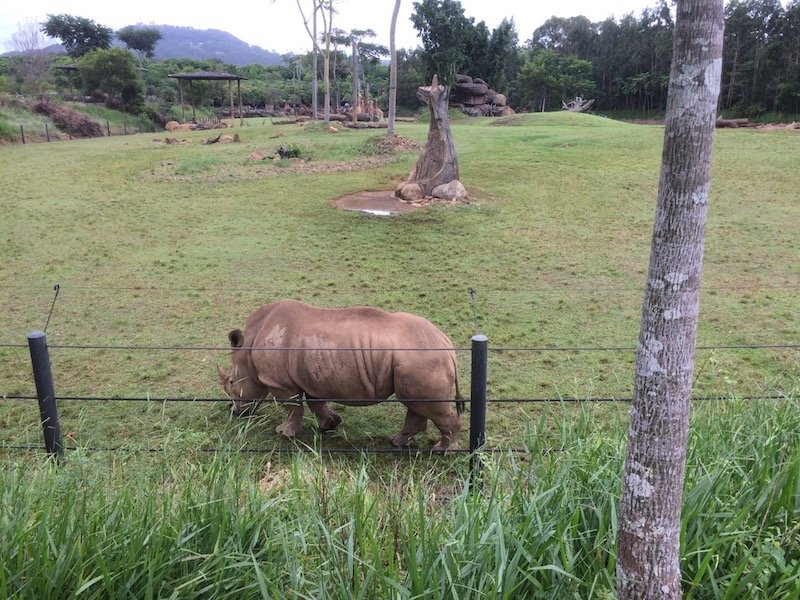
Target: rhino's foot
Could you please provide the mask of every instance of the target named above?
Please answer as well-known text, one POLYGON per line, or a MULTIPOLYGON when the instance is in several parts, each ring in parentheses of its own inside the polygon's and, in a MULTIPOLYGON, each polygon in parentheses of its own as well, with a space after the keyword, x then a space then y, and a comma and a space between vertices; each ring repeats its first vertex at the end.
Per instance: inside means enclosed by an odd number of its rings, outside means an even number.
POLYGON ((449 441, 441 440, 435 444, 431 450, 435 453, 444 453, 448 450, 454 450, 458 449, 458 443, 450 443, 449 441))
POLYGON ((324 417, 319 419, 319 427, 321 432, 330 431, 335 429, 340 424, 342 420, 339 414, 333 411, 329 411, 324 417))
POLYGON ((302 424, 286 421, 277 426, 275 429, 276 432, 281 434, 288 438, 292 438, 299 434, 302 430, 302 424))
POLYGON ((410 436, 401 432, 389 438, 390 441, 395 447, 404 448, 412 446, 414 439, 413 435, 410 436))

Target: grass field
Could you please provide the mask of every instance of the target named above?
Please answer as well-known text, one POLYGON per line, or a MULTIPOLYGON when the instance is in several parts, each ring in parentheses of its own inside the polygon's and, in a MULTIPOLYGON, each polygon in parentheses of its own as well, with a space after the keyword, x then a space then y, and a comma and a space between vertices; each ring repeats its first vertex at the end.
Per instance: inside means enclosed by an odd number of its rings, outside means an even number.
MULTIPOLYGON (((150 134, 0 148, 0 173, 3 183, 0 278, 0 400, 0 444, 40 444, 41 430, 34 402, 8 398, 34 394, 25 335, 47 323, 56 284, 61 286, 47 330, 57 394, 63 397, 137 397, 153 402, 61 401, 59 411, 70 445, 80 448, 56 477, 36 463, 41 453, 1 452, 5 495, 15 503, 32 501, 22 483, 36 490, 72 485, 89 470, 101 488, 74 514, 107 506, 148 515, 164 504, 218 502, 217 492, 261 502, 257 483, 274 471, 292 474, 299 483, 278 493, 278 504, 311 498, 328 484, 350 499, 364 467, 371 489, 400 487, 425 508, 421 513, 371 511, 380 528, 402 520, 404 541, 430 526, 446 545, 458 529, 421 520, 472 509, 456 483, 464 476, 459 457, 411 465, 403 458, 291 459, 257 452, 252 460, 206 457, 205 448, 292 449, 272 431, 282 416, 270 405, 252 420, 231 419, 223 402, 160 403, 163 398, 221 398, 216 370, 227 363, 227 334, 264 302, 287 296, 326 306, 366 304, 423 314, 449 334, 459 349, 461 388, 469 391, 469 337, 478 330, 490 337, 490 399, 547 399, 555 402, 490 404, 487 439, 492 448, 533 448, 565 459, 525 459, 523 468, 568 487, 568 473, 587 493, 556 518, 566 537, 585 535, 570 526, 606 531, 598 545, 565 549, 605 557, 584 573, 564 557, 541 566, 541 574, 564 579, 522 583, 541 596, 603 597, 613 584, 613 517, 627 416, 626 402, 568 403, 594 397, 628 399, 658 181, 662 127, 626 124, 587 115, 563 113, 452 122, 462 178, 473 203, 457 208, 438 207, 389 218, 335 210, 332 200, 357 191, 391 189, 406 177, 419 153, 382 154, 373 132, 345 130, 333 135, 316 126, 275 126, 259 120, 234 129, 242 143, 202 145, 209 131, 180 134, 188 143, 164 144, 165 135, 150 134), (271 154, 277 145, 296 144, 309 159, 297 162, 250 160, 253 151, 271 154), (136 491, 148 477, 161 482, 153 499, 139 498, 136 491), (591 525, 578 507, 595 506, 604 523, 591 525), (245 480, 229 491, 228 459, 245 480), (203 482, 209 497, 193 497, 191 478, 203 482), (131 452, 91 453, 93 447, 127 447, 131 452), (441 489, 440 501, 427 505, 431 489, 441 489)), ((717 134, 708 225, 695 386, 697 396, 735 398, 773 396, 787 399, 703 403, 698 436, 710 431, 731 436, 697 450, 690 477, 718 485, 725 453, 743 437, 739 422, 751 423, 745 444, 767 447, 773 433, 757 426, 769 417, 782 432, 776 446, 784 449, 754 480, 751 499, 780 480, 790 496, 765 505, 762 523, 742 539, 712 538, 713 559, 686 543, 687 585, 699 597, 723 597, 755 569, 751 564, 736 577, 713 571, 713 565, 741 565, 744 547, 757 562, 771 560, 770 539, 780 540, 785 564, 800 560, 798 481, 796 399, 800 374, 800 200, 797 176, 800 136, 791 131, 719 130, 717 134)), ((393 404, 366 409, 344 408, 342 427, 323 441, 327 448, 380 448, 399 426, 402 411, 393 404)), ((399 556, 377 580, 412 583, 380 588, 355 586, 352 569, 332 597, 373 597, 412 597, 423 591, 412 581, 452 577, 446 560, 435 573, 412 573, 410 556, 399 556)), ((481 505, 497 522, 480 521, 487 537, 507 520, 502 511, 536 504, 537 493, 564 494, 524 488, 495 505, 481 505)), ((262 588, 259 571, 270 559, 255 552, 225 564, 229 574, 247 568, 254 595, 277 590, 262 588)), ((797 598, 798 580, 781 575, 751 590, 754 597, 797 598)), ((732 479, 716 508, 713 492, 700 506, 715 514, 738 514, 732 479)), ((501 458, 491 484, 514 490, 523 478, 501 458)), ((307 583, 276 578, 303 597, 320 597, 306 564, 307 583)), ((398 134, 421 143, 428 132, 425 123, 399 123, 398 134)), ((310 419, 300 442, 313 448, 320 444, 310 419)), ((101 568, 85 578, 121 590, 101 568)), ((733 462, 742 477, 758 466, 747 456, 733 462)), ((497 574, 498 582, 515 569, 506 561, 497 574)), ((685 528, 708 527, 696 514, 685 528)), ((17 585, 6 571, 0 591, 17 585)), ((419 445, 429 447, 436 437, 430 430, 419 445)), ((516 588, 506 580, 495 596, 516 588)))

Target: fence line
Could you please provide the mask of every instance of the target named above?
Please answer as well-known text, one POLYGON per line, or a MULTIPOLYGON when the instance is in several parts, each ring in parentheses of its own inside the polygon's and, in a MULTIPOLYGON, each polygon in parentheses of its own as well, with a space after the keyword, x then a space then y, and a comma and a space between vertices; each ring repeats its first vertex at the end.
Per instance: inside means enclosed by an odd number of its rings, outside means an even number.
MULTIPOLYGON (((229 351, 231 347, 207 346, 131 346, 48 344, 44 332, 37 331, 28 335, 28 342, 36 387, 36 396, 22 395, 5 395, 0 398, 7 400, 38 400, 46 451, 60 459, 64 449, 61 438, 56 400, 106 402, 122 401, 141 402, 230 402, 230 398, 129 396, 55 396, 48 348, 61 349, 102 350, 229 351)), ((482 464, 476 453, 485 446, 486 406, 489 402, 507 404, 585 402, 631 402, 634 398, 626 396, 604 396, 580 398, 488 398, 487 391, 489 349, 486 336, 476 334, 472 339, 471 355, 470 436, 471 465, 473 473, 477 478, 482 464)), ((261 400, 266 403, 291 404, 301 402, 334 402, 354 405, 387 402, 406 403, 410 402, 453 403, 457 398, 437 399, 391 399, 294 398, 288 399, 261 400)), ((272 351, 302 351, 315 352, 324 351, 375 352, 404 351, 450 351, 446 349, 413 348, 279 348, 252 346, 241 349, 272 351)), ((527 348, 496 348, 491 351, 498 353, 508 352, 601 351, 634 351, 634 347, 531 347, 527 348)), ((705 347, 709 349, 798 349, 800 344, 738 345, 705 347)), ((771 400, 788 399, 785 394, 742 396, 742 400, 771 400)), ((736 396, 693 396, 694 401, 730 400, 736 396)), ((380 450, 361 448, 352 450, 367 453, 380 450)), ((7 447, 0 441, 0 448, 7 447)))
MULTIPOLYGON (((572 285, 561 287, 550 286, 546 288, 520 287, 508 288, 476 288, 477 296, 527 292, 543 295, 559 294, 567 292, 602 293, 615 291, 644 294, 644 284, 624 286, 583 285, 572 285)), ((76 285, 69 288, 73 290, 94 291, 185 292, 204 292, 233 294, 245 292, 264 293, 264 289, 259 287, 249 287, 241 288, 200 286, 196 287, 148 286, 105 286, 76 285)), ((742 284, 730 285, 702 286, 701 292, 730 291, 744 291, 780 289, 800 289, 800 282, 776 284, 772 282, 768 284, 758 284, 746 285, 742 284)), ((366 290, 373 293, 392 294, 415 293, 421 291, 436 294, 455 293, 464 294, 465 290, 458 288, 398 288, 390 290, 366 290)), ((0 289, 21 290, 38 289, 44 287, 36 284, 23 285, 15 284, 0 284, 0 289)), ((772 271, 770 277, 779 276, 796 278, 799 274, 795 271, 772 271)), ((343 287, 335 287, 335 292, 364 292, 364 287, 343 287)), ((48 289, 53 290, 51 285, 48 289)))
MULTIPOLYGON (((181 403, 230 403, 230 399, 225 397, 135 396, 68 396, 60 395, 56 398, 60 401, 79 402, 141 402, 164 403, 170 402, 181 403)), ((633 401, 633 396, 621 395, 620 396, 554 397, 536 397, 486 398, 486 404, 573 403, 595 402, 602 403, 629 403, 633 401)), ((441 399, 400 399, 394 397, 381 400, 346 398, 335 398, 272 399, 259 401, 259 403, 275 404, 310 403, 403 403, 407 402, 424 403, 453 403, 455 398, 441 399)), ((790 396, 783 394, 763 394, 729 395, 693 395, 690 400, 700 402, 737 400, 748 401, 775 400, 786 400, 790 396)), ((36 395, 17 395, 0 395, 0 400, 19 401, 27 401, 38 400, 36 395)))
MULTIPOLYGON (((48 348, 64 350, 109 350, 132 351, 201 351, 228 352, 232 350, 231 346, 200 346, 184 345, 186 346, 103 344, 48 344, 48 348)), ((489 348, 490 353, 525 352, 536 353, 545 352, 636 352, 637 346, 510 346, 489 348)), ((236 350, 312 352, 379 352, 402 351, 427 352, 445 352, 449 349, 413 348, 397 348, 393 347, 379 348, 348 347, 340 348, 276 347, 251 346, 240 346, 236 350)), ((695 350, 707 351, 714 350, 779 350, 783 349, 800 350, 800 343, 767 343, 763 344, 740 344, 696 345, 695 350)), ((28 345, 17 343, 0 343, 0 348, 25 349, 28 345)), ((455 352, 467 352, 472 349, 466 347, 453 347, 455 352)))
MULTIPOLYGON (((116 132, 112 133, 111 128, 110 121, 106 120, 105 127, 105 135, 95 136, 85 136, 73 133, 73 131, 56 128, 56 132, 51 135, 51 132, 47 122, 43 122, 43 134, 41 129, 36 133, 31 134, 30 130, 37 131, 35 127, 29 126, 29 131, 26 139, 26 132, 22 123, 19 127, 20 133, 20 142, 24 145, 31 141, 31 143, 38 143, 33 141, 32 135, 44 139, 46 143, 51 143, 54 136, 57 141, 62 141, 58 139, 59 132, 67 135, 70 140, 77 139, 87 139, 99 137, 111 137, 115 135, 123 135, 125 136, 134 134, 157 133, 161 131, 154 122, 144 119, 131 119, 135 121, 132 125, 132 130, 128 132, 128 120, 123 120, 121 133, 116 132)), ((102 129, 102 124, 98 124, 102 129)))

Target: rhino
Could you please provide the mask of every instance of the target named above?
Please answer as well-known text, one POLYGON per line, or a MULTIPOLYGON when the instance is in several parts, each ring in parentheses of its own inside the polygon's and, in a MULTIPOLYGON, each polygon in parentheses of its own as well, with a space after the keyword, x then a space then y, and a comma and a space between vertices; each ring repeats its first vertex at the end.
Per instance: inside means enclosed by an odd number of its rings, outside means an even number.
POLYGON ((287 418, 274 430, 290 439, 301 432, 304 399, 316 417, 321 431, 334 430, 342 419, 328 404, 328 400, 344 405, 363 406, 379 403, 394 395, 407 409, 401 431, 389 438, 393 446, 404 447, 410 445, 415 435, 425 430, 430 419, 442 434, 433 451, 443 451, 456 446, 465 404, 459 392, 456 355, 450 338, 424 317, 402 312, 391 313, 374 307, 319 308, 294 300, 279 300, 257 308, 247 319, 244 331, 237 329, 230 331, 231 363, 227 371, 219 367, 220 382, 231 403, 232 412, 239 414, 252 410, 259 401, 271 396, 285 407, 287 418))

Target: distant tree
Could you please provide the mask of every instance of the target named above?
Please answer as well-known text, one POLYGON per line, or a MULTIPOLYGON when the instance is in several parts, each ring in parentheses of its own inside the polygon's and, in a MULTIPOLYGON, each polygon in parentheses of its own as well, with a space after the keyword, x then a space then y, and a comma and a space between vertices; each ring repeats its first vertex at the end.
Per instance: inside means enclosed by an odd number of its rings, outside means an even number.
POLYGON ((634 391, 620 501, 617 547, 617 595, 620 600, 681 599, 680 548, 681 516, 700 293, 714 131, 721 73, 723 28, 723 0, 678 0, 666 115, 661 170, 634 374, 634 391))
POLYGON ((65 14, 48 15, 46 20, 42 25, 41 31, 49 37, 60 39, 70 57, 75 59, 94 49, 106 49, 110 48, 113 35, 113 29, 100 25, 89 19, 65 14))
POLYGON ((565 101, 579 95, 584 96, 591 92, 594 86, 591 76, 592 64, 588 61, 569 55, 561 55, 552 49, 530 51, 520 70, 517 84, 526 90, 520 98, 524 108, 545 111, 548 107, 548 103, 556 103, 556 108, 561 109, 560 101, 565 101))
POLYGON ((730 0, 725 7, 726 26, 725 33, 725 50, 723 74, 723 99, 722 106, 739 116, 751 116, 774 107, 779 79, 779 62, 774 61, 780 53, 779 37, 783 11, 780 0, 730 0))
POLYGON ((331 50, 333 31, 334 0, 311 0, 312 4, 311 12, 307 15, 300 1, 296 0, 296 4, 302 18, 304 26, 312 42, 313 59, 312 74, 313 79, 312 90, 312 109, 315 117, 317 117, 316 99, 317 77, 316 58, 319 54, 323 54, 323 75, 325 94, 325 101, 323 122, 327 125, 330 120, 330 90, 331 86, 330 77, 331 50), (320 49, 318 34, 318 18, 322 19, 323 29, 321 35, 325 50, 320 49))
POLYGON ((395 136, 395 126, 397 95, 397 52, 395 38, 397 20, 400 8, 401 0, 395 0, 390 27, 390 77, 389 88, 388 111, 388 126, 387 135, 390 139, 395 136))
POLYGON ((427 70, 426 80, 430 80, 433 75, 438 75, 440 84, 447 86, 455 83, 456 75, 462 71, 468 62, 465 48, 472 25, 471 21, 464 15, 464 9, 458 0, 423 0, 413 3, 414 9, 411 19, 414 27, 422 40, 423 50, 422 57, 427 70))
POLYGON ((528 43, 529 47, 555 50, 562 54, 573 55, 583 59, 590 59, 595 51, 596 39, 598 35, 597 28, 586 16, 579 16, 564 18, 553 16, 533 32, 533 36, 528 43))
POLYGON ((121 48, 113 48, 108 50, 96 49, 85 54, 77 60, 78 71, 84 84, 85 91, 95 97, 103 99, 108 105, 119 108, 136 115, 143 107, 142 83, 136 63, 131 53, 121 48))
POLYGON ((517 62, 518 56, 518 36, 513 19, 509 20, 504 19, 497 28, 492 31, 484 69, 479 75, 495 90, 502 93, 508 93, 508 83, 513 79, 518 68, 517 62))
POLYGON ((413 50, 399 49, 397 57, 398 78, 397 95, 397 105, 412 110, 420 107, 420 101, 417 96, 417 88, 426 84, 425 79, 425 69, 423 61, 421 57, 422 50, 418 48, 413 50))
POLYGON ((9 59, 9 69, 19 91, 40 94, 47 80, 47 76, 52 60, 44 51, 46 39, 39 29, 39 23, 33 19, 29 19, 19 24, 17 29, 10 38, 10 47, 14 54, 9 59))
POLYGON ((779 110, 787 114, 795 115, 800 114, 800 0, 792 0, 786 7, 780 24, 781 56, 782 63, 778 70, 781 74, 781 81, 778 85, 778 94, 777 101, 779 110))
POLYGON ((162 34, 157 28, 126 26, 116 32, 116 37, 126 45, 128 49, 137 52, 141 58, 153 59, 155 47, 162 38, 162 34))

